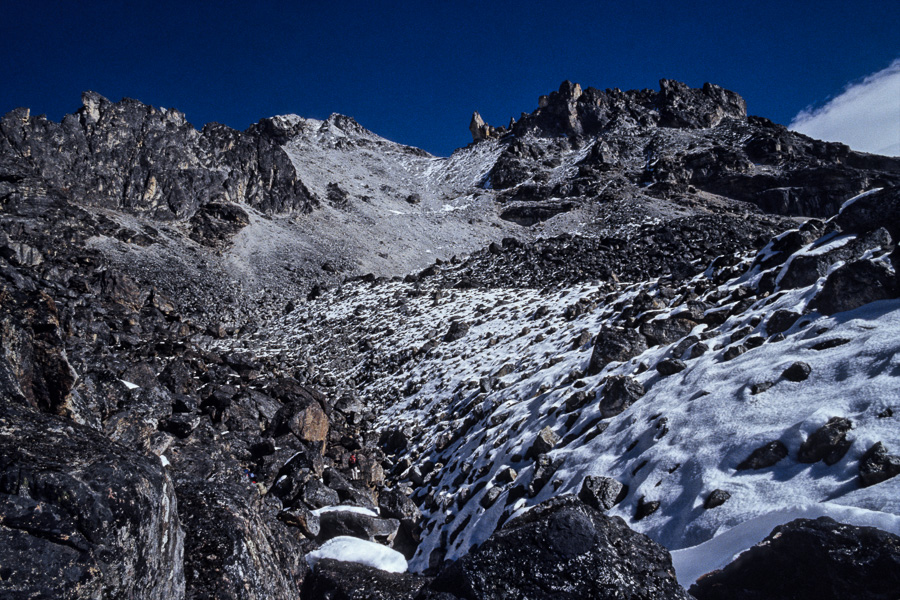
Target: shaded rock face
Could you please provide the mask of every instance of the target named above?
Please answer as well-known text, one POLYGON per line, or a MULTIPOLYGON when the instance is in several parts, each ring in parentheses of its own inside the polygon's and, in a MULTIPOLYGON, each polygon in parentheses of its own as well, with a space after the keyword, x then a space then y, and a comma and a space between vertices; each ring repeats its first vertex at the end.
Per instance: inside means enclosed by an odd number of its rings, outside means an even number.
POLYGON ((746 102, 738 94, 706 82, 701 89, 693 89, 683 83, 672 80, 662 79, 660 83, 660 91, 655 102, 660 114, 659 125, 665 127, 702 128, 717 126, 725 117, 742 118, 746 117, 746 102))
POLYGON ((676 582, 668 553, 649 538, 630 530, 620 518, 609 518, 570 496, 550 501, 507 523, 477 549, 442 571, 431 586, 432 590, 467 599, 534 598, 689 598, 676 582))
POLYGON ((900 537, 874 528, 853 526, 839 523, 827 517, 814 520, 800 519, 776 528, 765 540, 741 555, 731 564, 702 578, 690 588, 690 593, 699 600, 736 600, 764 598, 774 600, 801 598, 856 598, 887 599, 895 597, 900 585, 900 537))
POLYGON ((900 238, 900 191, 896 188, 884 188, 857 199, 843 209, 835 220, 841 230, 850 233, 865 233, 884 226, 894 240, 900 238))
POLYGON ((297 529, 291 528, 277 520, 266 518, 273 507, 263 507, 255 489, 236 484, 218 484, 183 476, 176 484, 186 537, 184 566, 187 588, 185 598, 259 599, 296 597, 308 567, 302 555, 303 543, 297 529))
POLYGON ((10 400, 16 399, 42 411, 64 414, 71 399, 70 393, 75 382, 75 374, 68 360, 62 344, 64 333, 60 328, 59 315, 54 301, 46 294, 31 294, 0 280, 0 336, 3 342, 0 348, 0 387, 10 400))
POLYGON ((828 276, 822 289, 814 300, 813 306, 825 314, 831 315, 840 312, 852 310, 868 303, 894 297, 896 292, 896 280, 884 265, 868 260, 861 260, 841 266, 828 276))
MULTIPOLYGON (((83 108, 57 123, 31 116, 25 108, 9 113, 0 122, 0 155, 17 158, 17 169, 22 175, 39 176, 52 187, 98 206, 145 212, 164 218, 193 216, 201 206, 214 201, 246 204, 264 212, 309 211, 317 202, 297 177, 291 162, 279 145, 289 136, 286 124, 274 119, 264 120, 241 133, 219 124, 210 124, 197 132, 179 111, 154 108, 128 98, 115 104, 93 92, 86 92, 82 98, 83 108)), ((234 222, 233 217, 221 220, 234 222)))
POLYGON ((429 580, 425 578, 412 575, 391 573, 360 564, 336 561, 331 559, 323 559, 316 563, 316 569, 305 581, 300 600, 414 600, 422 588, 429 580))
POLYGON ((0 408, 0 560, 5 574, 0 579, 0 597, 92 598, 113 597, 163 600, 184 596, 185 576, 182 566, 185 537, 180 524, 174 486, 158 460, 113 443, 96 432, 57 416, 42 414, 15 404, 1 403, 0 408))

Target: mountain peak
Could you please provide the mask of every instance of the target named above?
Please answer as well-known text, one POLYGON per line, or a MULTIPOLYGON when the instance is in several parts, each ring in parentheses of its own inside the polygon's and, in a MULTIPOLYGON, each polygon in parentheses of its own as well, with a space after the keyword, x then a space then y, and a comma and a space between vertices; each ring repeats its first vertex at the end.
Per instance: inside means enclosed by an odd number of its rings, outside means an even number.
POLYGON ((473 118, 470 128, 475 141, 503 136, 508 132, 518 136, 529 134, 543 137, 599 135, 613 128, 662 127, 696 129, 714 127, 727 118, 746 119, 746 104, 742 96, 707 82, 700 88, 691 88, 686 84, 670 79, 660 79, 658 92, 647 90, 632 90, 623 92, 617 88, 603 91, 590 87, 584 90, 579 84, 567 80, 562 83, 557 91, 538 97, 538 108, 529 114, 525 114, 509 128, 495 128, 473 118))

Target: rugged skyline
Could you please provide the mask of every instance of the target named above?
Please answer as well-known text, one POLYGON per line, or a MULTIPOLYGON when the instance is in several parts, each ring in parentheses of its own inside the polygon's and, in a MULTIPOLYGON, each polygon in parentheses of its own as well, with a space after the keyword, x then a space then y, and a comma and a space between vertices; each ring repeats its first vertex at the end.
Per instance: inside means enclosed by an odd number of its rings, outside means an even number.
POLYGON ((24 105, 55 120, 76 109, 80 93, 89 89, 116 101, 127 96, 155 106, 178 107, 197 128, 213 120, 241 130, 264 117, 292 113, 323 120, 334 112, 349 115, 380 136, 443 156, 468 143, 464 126, 475 109, 490 123, 501 124, 532 108, 537 97, 566 78, 603 88, 655 89, 660 77, 672 77, 699 88, 707 80, 743 94, 750 112, 786 125, 802 110, 840 94, 846 84, 885 68, 900 55, 895 30, 900 10, 895 2, 731 2, 693 1, 684 3, 652 2, 630 5, 570 1, 561 3, 521 2, 423 4, 408 2, 373 5, 369 3, 242 3, 116 2, 66 3, 41 0, 6 5, 0 33, 0 114, 24 105))

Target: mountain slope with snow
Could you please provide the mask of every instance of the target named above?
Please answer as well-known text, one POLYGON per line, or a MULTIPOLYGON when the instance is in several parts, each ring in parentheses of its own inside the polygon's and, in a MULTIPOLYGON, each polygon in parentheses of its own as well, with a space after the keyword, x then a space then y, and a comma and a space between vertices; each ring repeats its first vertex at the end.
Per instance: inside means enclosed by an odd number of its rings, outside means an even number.
MULTIPOLYGON (((338 381, 355 381, 358 398, 379 409, 378 429, 403 431, 409 446, 395 454, 392 474, 400 485, 410 485, 426 517, 425 537, 410 567, 421 571, 438 559, 456 559, 487 538, 502 521, 549 498, 580 491, 586 476, 612 477, 627 487, 627 496, 609 511, 674 551, 707 542, 734 527, 772 515, 793 516, 792 506, 811 506, 818 513, 873 521, 898 534, 900 511, 895 499, 898 479, 860 489, 860 459, 879 441, 895 453, 900 447, 897 382, 900 375, 900 303, 889 298, 827 316, 813 308, 831 273, 858 258, 889 266, 890 243, 885 230, 841 234, 832 223, 813 222, 775 238, 759 252, 717 262, 694 279, 614 283, 598 282, 541 289, 498 288, 442 290, 427 278, 417 283, 353 284, 271 324, 255 352, 290 353, 312 331, 327 345, 329 327, 339 326, 369 349, 330 373, 338 381), (648 337, 647 348, 624 362, 612 361, 591 375, 592 342, 624 327, 648 337), (850 420, 840 455, 834 464, 798 460, 803 445, 834 417, 850 420), (616 413, 609 409, 606 390, 617 377, 634 378, 644 394, 616 413), (776 441, 787 451, 774 465, 754 469, 738 468, 756 449, 776 441), (789 284, 809 257, 826 257, 826 267, 807 285, 789 284), (546 427, 556 439, 540 460, 528 452, 546 427), (725 504, 712 508, 703 507, 714 490, 727 492, 725 504), (785 373, 796 362, 811 370, 802 380, 785 373), (867 511, 884 512, 882 518, 862 518, 867 511), (642 504, 656 507, 642 518, 642 504)), ((691 565, 692 577, 722 565, 691 565)))
POLYGON ((197 131, 180 112, 84 93, 81 109, 57 123, 19 108, 0 119, 0 534, 1 596, 108 595, 139 598, 479 597, 578 595, 591 597, 682 598, 696 577, 731 564, 690 591, 705 600, 703 588, 734 584, 774 556, 806 556, 802 539, 812 539, 818 553, 807 579, 826 569, 855 591, 872 579, 894 585, 882 564, 897 564, 900 468, 898 335, 900 328, 900 161, 807 138, 747 112, 739 95, 710 84, 697 89, 663 79, 658 90, 599 90, 565 82, 507 129, 472 121, 473 143, 443 159, 384 139, 341 114, 321 121, 290 115, 263 119, 242 132, 213 123, 197 131), (883 531, 803 520, 769 533, 785 520, 826 515, 883 531), (748 559, 731 558, 768 534, 748 559))

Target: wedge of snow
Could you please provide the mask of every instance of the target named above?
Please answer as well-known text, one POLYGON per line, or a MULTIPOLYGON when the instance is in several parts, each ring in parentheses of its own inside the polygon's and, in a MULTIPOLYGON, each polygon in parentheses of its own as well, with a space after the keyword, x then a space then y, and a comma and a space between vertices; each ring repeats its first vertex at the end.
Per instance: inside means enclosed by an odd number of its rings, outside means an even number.
POLYGON ((848 207, 854 203, 858 200, 862 198, 870 195, 881 190, 883 188, 875 188, 862 193, 847 200, 842 204, 838 212, 841 213, 848 207))
POLYGON ((363 507, 344 505, 339 505, 337 506, 326 506, 312 511, 317 517, 324 513, 331 512, 353 512, 367 515, 375 517, 379 517, 375 511, 363 507))
POLYGON ((125 385, 127 389, 131 390, 139 388, 140 386, 131 382, 121 379, 120 381, 125 385))
POLYGON ((814 519, 824 516, 830 517, 839 522, 860 526, 874 527, 900 535, 900 516, 878 511, 826 503, 820 503, 783 508, 758 516, 730 529, 699 545, 671 552, 672 559, 678 581, 684 587, 689 587, 702 575, 724 567, 733 561, 740 554, 763 540, 774 528, 799 518, 814 519))
POLYGON ((317 550, 310 553, 306 556, 307 563, 314 569, 319 560, 328 558, 344 562, 350 562, 364 565, 392 573, 402 573, 407 571, 407 562, 402 554, 390 548, 371 542, 348 536, 339 536, 328 541, 317 550))

